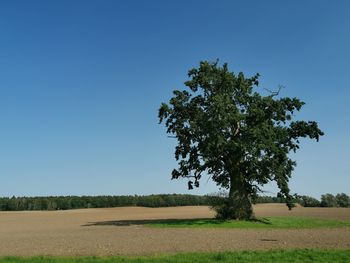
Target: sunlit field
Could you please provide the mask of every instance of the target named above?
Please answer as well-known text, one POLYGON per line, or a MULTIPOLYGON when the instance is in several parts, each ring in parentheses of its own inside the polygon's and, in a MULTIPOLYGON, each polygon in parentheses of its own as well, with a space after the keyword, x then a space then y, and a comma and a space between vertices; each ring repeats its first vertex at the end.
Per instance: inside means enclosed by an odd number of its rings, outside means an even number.
POLYGON ((234 220, 222 221, 213 221, 214 213, 207 206, 195 206, 160 208, 128 207, 92 209, 81 209, 61 211, 40 211, 0 212, 0 256, 109 256, 147 256, 152 255, 197 252, 217 252, 253 250, 288 249, 350 249, 350 208, 311 208, 297 207, 290 212, 284 204, 261 204, 253 207, 258 220, 252 221, 238 221, 234 220))

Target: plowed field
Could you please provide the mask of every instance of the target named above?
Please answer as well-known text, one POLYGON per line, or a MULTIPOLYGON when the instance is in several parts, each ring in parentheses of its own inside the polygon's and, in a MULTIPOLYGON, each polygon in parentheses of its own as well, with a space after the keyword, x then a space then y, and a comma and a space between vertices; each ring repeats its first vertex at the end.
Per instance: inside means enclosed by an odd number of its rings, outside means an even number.
MULTIPOLYGON (((208 207, 183 207, 161 208, 122 207, 124 208, 95 209, 83 209, 63 211, 35 211, 13 212, 0 212, 0 256, 11 256, 58 255, 62 256, 79 255, 139 255, 199 251, 216 251, 285 248, 341 248, 350 249, 350 228, 318 229, 240 229, 192 228, 153 228, 140 224, 132 224, 133 221, 155 219, 209 218, 214 216, 208 207), (130 220, 130 224, 119 225, 114 222, 130 220)), ((329 218, 343 220, 350 220, 350 208, 308 208, 298 207, 290 211, 282 204, 263 204, 254 206, 255 214, 259 217, 288 216, 329 218)))

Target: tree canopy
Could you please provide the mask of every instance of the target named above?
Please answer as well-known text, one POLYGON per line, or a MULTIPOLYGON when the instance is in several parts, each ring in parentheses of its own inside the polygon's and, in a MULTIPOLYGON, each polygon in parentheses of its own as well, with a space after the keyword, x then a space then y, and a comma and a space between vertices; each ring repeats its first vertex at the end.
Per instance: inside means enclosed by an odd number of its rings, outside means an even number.
POLYGON ((168 133, 173 135, 178 141, 175 151, 175 157, 180 167, 172 171, 172 179, 184 177, 189 179, 188 188, 199 187, 200 179, 204 174, 208 174, 219 187, 229 189, 228 203, 224 207, 225 214, 220 216, 227 218, 252 218, 251 199, 255 197, 263 185, 271 181, 275 181, 280 191, 278 195, 286 200, 288 207, 292 207, 292 199, 288 183, 296 162, 289 157, 288 152, 299 150, 299 138, 304 137, 318 140, 323 134, 315 121, 309 121, 293 120, 296 112, 301 110, 304 103, 297 98, 280 97, 280 91, 274 92, 266 89, 268 95, 263 95, 256 91, 259 84, 259 74, 247 78, 242 72, 238 74, 230 72, 227 63, 220 66, 218 62, 213 62, 202 61, 198 68, 191 69, 188 73, 189 80, 185 82, 186 90, 175 90, 168 104, 162 102, 159 112, 160 123, 164 121, 168 133))

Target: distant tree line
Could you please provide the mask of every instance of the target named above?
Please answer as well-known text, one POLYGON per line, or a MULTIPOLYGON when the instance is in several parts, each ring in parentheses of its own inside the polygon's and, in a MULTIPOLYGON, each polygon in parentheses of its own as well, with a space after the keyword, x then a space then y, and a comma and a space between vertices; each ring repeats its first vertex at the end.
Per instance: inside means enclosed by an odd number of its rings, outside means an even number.
POLYGON ((83 208, 100 208, 117 207, 132 206, 155 207, 186 206, 193 206, 206 205, 208 202, 206 196, 179 194, 162 194, 160 195, 150 195, 144 196, 140 195, 118 196, 59 196, 37 197, 10 197, 0 198, 0 211, 38 210, 63 210, 83 208))
POLYGON ((321 201, 309 196, 300 196, 296 195, 294 196, 295 200, 295 202, 305 207, 350 207, 350 197, 344 193, 342 193, 334 195, 328 193, 321 196, 321 201))
MULTIPOLYGON (((176 194, 161 194, 159 195, 139 195, 117 196, 59 196, 37 197, 4 197, 0 198, 0 211, 42 210, 63 210, 85 208, 100 208, 117 207, 130 206, 153 207, 191 206, 211 205, 212 203, 213 196, 209 195, 202 196, 198 195, 176 194)), ((350 207, 350 197, 344 193, 335 195, 327 194, 321 196, 321 201, 309 196, 294 196, 294 202, 306 207, 350 207)), ((256 203, 284 203, 283 197, 259 196, 253 201, 256 203)))

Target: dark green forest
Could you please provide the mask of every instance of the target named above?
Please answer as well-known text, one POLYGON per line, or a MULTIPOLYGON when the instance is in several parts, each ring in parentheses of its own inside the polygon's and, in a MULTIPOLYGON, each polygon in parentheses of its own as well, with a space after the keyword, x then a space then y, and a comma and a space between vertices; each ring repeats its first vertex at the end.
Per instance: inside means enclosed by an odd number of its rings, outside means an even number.
MULTIPOLYGON (((209 195, 199 196, 201 195, 173 194, 161 194, 157 195, 139 195, 117 196, 59 196, 37 197, 4 197, 0 198, 0 211, 42 210, 63 210, 85 208, 99 208, 118 207, 129 206, 152 207, 190 206, 211 205, 213 196, 209 195)), ((321 201, 309 196, 294 196, 294 202, 306 207, 350 207, 350 197, 343 193, 335 195, 329 194, 321 195, 321 201)), ((281 198, 268 196, 258 196, 254 203, 282 203, 286 201, 281 198)))

